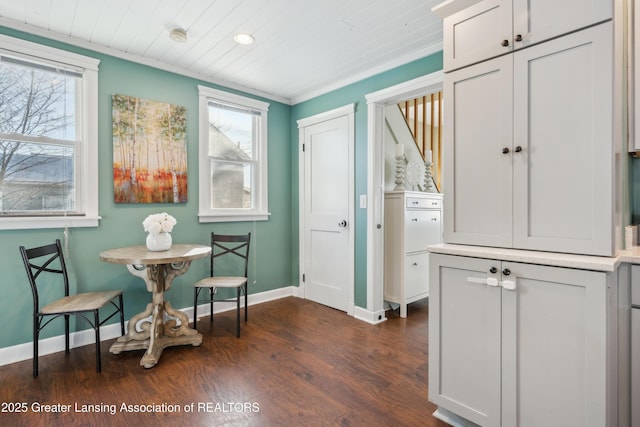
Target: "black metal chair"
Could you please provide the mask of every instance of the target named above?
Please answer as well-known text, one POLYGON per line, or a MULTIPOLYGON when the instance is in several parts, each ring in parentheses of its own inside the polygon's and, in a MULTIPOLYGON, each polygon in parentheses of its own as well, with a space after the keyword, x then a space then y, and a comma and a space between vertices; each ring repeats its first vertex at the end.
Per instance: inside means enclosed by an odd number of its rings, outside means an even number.
POLYGON ((68 274, 60 241, 57 239, 55 243, 29 249, 20 246, 20 251, 27 274, 33 297, 33 377, 38 376, 38 344, 40 331, 56 318, 63 316, 65 323, 65 349, 68 354, 70 350, 70 340, 69 321, 71 314, 85 319, 95 331, 96 355, 96 371, 101 372, 100 336, 99 329, 104 323, 119 313, 120 317, 121 333, 125 334, 122 290, 101 291, 80 293, 70 295, 68 274), (57 287, 64 286, 64 295, 40 308, 39 293, 38 289, 57 287), (99 315, 99 310, 110 303, 115 308, 114 312, 101 321, 99 315), (42 273, 50 273, 61 276, 56 280, 54 276, 42 273), (93 319, 89 316, 93 312, 93 319), (118 303, 114 302, 117 297, 118 303))
POLYGON ((226 235, 216 234, 212 232, 211 235, 210 276, 199 281, 194 286, 194 330, 197 326, 197 307, 199 302, 206 302, 210 304, 211 322, 213 322, 213 302, 236 302, 237 308, 237 327, 236 336, 240 338, 240 303, 242 294, 244 294, 244 319, 247 323, 248 316, 247 307, 248 291, 247 287, 248 281, 248 267, 251 233, 244 235, 226 235), (232 276, 222 276, 215 267, 223 261, 228 264, 235 260, 239 272, 243 267, 244 273, 232 276), (218 288, 236 288, 236 298, 214 299, 218 288), (206 289, 205 294, 201 299, 199 294, 206 289))

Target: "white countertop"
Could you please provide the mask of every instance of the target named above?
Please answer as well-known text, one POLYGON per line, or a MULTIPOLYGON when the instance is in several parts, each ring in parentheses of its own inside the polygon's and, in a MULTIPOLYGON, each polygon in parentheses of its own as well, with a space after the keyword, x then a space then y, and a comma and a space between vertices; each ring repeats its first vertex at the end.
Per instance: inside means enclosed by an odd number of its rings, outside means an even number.
POLYGON ((613 272, 621 262, 640 264, 640 248, 636 247, 631 251, 623 251, 618 257, 606 257, 558 253, 501 248, 449 244, 428 245, 428 251, 434 253, 463 256, 487 259, 496 259, 516 262, 572 268, 598 271, 613 272))

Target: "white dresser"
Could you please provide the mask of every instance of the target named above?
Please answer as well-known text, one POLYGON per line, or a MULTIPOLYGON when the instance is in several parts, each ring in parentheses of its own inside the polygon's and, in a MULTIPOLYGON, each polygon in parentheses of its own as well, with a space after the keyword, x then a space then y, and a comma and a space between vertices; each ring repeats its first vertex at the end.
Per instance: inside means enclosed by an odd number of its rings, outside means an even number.
POLYGON ((384 295, 385 301, 399 304, 401 317, 407 317, 407 304, 428 297, 429 293, 429 285, 428 281, 429 271, 427 246, 442 242, 442 194, 407 191, 393 191, 385 193, 384 248, 384 295))

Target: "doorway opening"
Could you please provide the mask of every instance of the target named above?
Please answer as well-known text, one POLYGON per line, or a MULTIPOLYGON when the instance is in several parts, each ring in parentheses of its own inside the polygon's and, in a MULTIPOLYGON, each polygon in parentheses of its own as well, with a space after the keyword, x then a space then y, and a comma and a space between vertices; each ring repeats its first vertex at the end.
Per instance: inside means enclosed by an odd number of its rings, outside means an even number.
POLYGON ((384 257, 384 234, 382 227, 384 220, 385 164, 385 110, 389 105, 396 104, 402 101, 430 95, 442 90, 443 82, 443 71, 438 71, 422 77, 385 89, 366 95, 368 110, 368 155, 367 164, 368 168, 367 197, 368 201, 367 220, 367 309, 357 313, 357 317, 372 324, 376 324, 386 320, 384 306, 383 271, 384 257))

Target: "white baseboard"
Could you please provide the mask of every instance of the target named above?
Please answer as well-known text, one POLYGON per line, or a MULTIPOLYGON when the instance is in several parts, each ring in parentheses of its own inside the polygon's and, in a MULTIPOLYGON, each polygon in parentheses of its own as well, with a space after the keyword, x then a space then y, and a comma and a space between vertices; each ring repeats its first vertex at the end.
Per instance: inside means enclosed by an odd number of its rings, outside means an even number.
MULTIPOLYGON (((33 343, 29 342, 8 347, 0 348, 0 366, 31 359, 33 355, 33 343)), ((249 306, 290 296, 297 296, 298 286, 289 286, 269 291, 249 295, 248 302, 249 306)), ((65 347, 64 335, 39 340, 39 355, 42 356, 57 352, 64 351, 65 347)), ((76 332, 70 333, 70 347, 74 348, 95 343, 95 338, 93 329, 89 329, 76 332)), ((100 327, 101 341, 109 340, 120 336, 121 334, 119 322, 100 327)), ((214 314, 217 313, 235 309, 235 303, 221 303, 214 304, 214 314)), ((206 316, 210 315, 209 304, 204 304, 198 307, 198 311, 199 315, 206 316)), ((189 307, 181 310, 189 316, 189 320, 193 321, 193 307, 189 307)), ((125 327, 129 324, 127 320, 125 327)))
POLYGON ((356 319, 375 325, 383 322, 387 320, 385 314, 385 310, 375 311, 371 311, 364 308, 359 307, 355 306, 354 309, 353 315, 356 319))
POLYGON ((479 427, 478 425, 459 416, 442 408, 438 407, 438 408, 433 414, 434 417, 454 427, 479 427))

